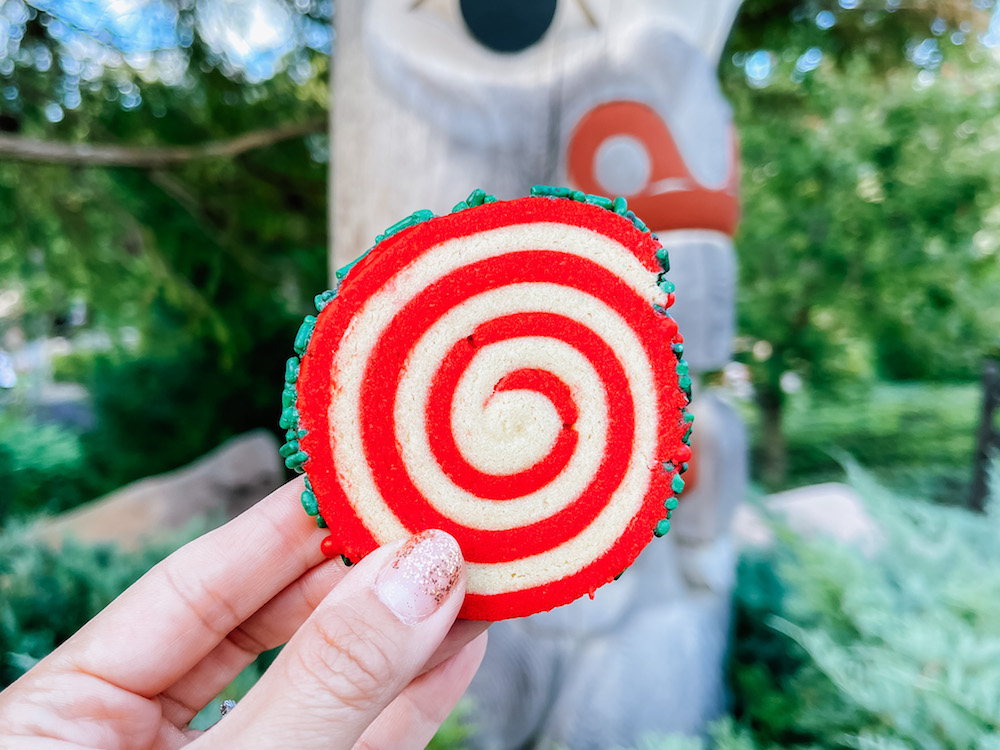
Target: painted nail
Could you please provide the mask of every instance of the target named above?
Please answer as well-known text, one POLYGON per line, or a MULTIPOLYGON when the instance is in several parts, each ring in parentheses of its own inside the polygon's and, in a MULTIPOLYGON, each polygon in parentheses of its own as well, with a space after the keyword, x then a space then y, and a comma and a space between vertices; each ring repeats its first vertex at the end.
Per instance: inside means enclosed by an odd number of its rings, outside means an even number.
POLYGON ((392 562, 380 571, 375 584, 375 590, 380 600, 405 624, 413 625, 426 619, 441 606, 457 583, 464 563, 459 546, 452 536, 440 530, 428 530, 412 536, 397 552, 392 562))

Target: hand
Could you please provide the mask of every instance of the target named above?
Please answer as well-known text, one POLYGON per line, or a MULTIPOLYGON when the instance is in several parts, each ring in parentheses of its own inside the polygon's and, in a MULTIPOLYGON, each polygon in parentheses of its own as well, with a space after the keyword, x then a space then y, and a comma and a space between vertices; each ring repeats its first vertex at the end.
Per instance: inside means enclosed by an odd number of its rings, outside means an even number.
POLYGON ((350 570, 338 559, 325 561, 319 550, 323 535, 299 507, 300 479, 281 488, 235 520, 188 545, 160 563, 70 639, 0 695, 0 747, 13 750, 226 748, 249 750, 269 748, 423 748, 466 689, 484 654, 486 624, 455 620, 465 593, 465 566, 456 542, 442 531, 428 532, 375 551, 350 570), (260 653, 287 642, 286 646, 261 679, 231 713, 203 734, 186 728, 193 717, 260 653))

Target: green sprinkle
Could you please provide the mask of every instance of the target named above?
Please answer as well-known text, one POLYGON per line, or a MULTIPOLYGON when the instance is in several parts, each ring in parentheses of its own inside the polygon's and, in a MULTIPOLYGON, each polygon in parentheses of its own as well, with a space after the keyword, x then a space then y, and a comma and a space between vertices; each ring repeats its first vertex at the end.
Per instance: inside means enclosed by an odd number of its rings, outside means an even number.
POLYGON ((685 462, 680 465, 679 471, 681 474, 686 473, 688 470, 688 464, 689 463, 685 462))
POLYGON ((694 423, 694 415, 690 412, 684 410, 683 417, 683 421, 687 423, 694 423))
POLYGON ((690 427, 682 438, 682 442, 689 445, 691 437, 692 431, 690 427))
POLYGON ((300 363, 299 357, 291 357, 286 361, 285 380, 286 383, 294 383, 297 381, 300 363))
POLYGON ((675 510, 678 506, 679 502, 676 497, 670 497, 665 503, 665 507, 671 511, 675 510))
POLYGON ((294 341, 293 348, 300 356, 305 352, 312 334, 317 319, 314 315, 306 316, 297 333, 294 341))
POLYGON ((285 435, 285 441, 286 443, 300 440, 303 437, 308 434, 306 430, 302 429, 297 429, 293 426, 292 428, 286 430, 285 435))
POLYGON ((316 514, 316 518, 317 528, 329 528, 326 522, 321 515, 316 514))
POLYGON ((630 210, 626 212, 625 216, 636 228, 645 233, 649 233, 649 230, 645 223, 635 215, 633 211, 630 210))
POLYGON ((321 312, 337 295, 337 290, 327 290, 314 297, 314 305, 318 312, 321 312))
MULTIPOLYGON (((536 197, 564 198, 583 203, 587 203, 615 213, 627 219, 639 230, 646 233, 650 233, 648 227, 628 208, 626 199, 620 196, 612 199, 603 196, 587 194, 580 190, 575 190, 565 187, 542 185, 535 185, 530 188, 530 195, 536 197)), ((664 250, 664 258, 660 265, 666 270, 670 269, 664 250)))
POLYGON ((593 195, 587 194, 585 200, 586 203, 597 206, 608 211, 613 211, 613 204, 612 200, 603 196, 593 195))
POLYGON ((657 537, 662 537, 666 535, 669 531, 670 527, 670 523, 669 519, 663 519, 658 522, 654 530, 654 535, 657 537))
POLYGON ((676 369, 677 374, 682 375, 689 375, 689 364, 684 360, 682 359, 677 362, 676 369))
POLYGON ((674 292, 676 288, 674 283, 666 278, 658 279, 658 285, 660 289, 664 292, 669 294, 674 292))
POLYGON ((314 493, 308 490, 302 492, 301 497, 301 502, 304 509, 307 514, 313 516, 318 515, 318 502, 314 493))
POLYGON ((655 256, 657 261, 663 270, 665 272, 669 272, 670 268, 669 254, 666 248, 661 247, 656 250, 655 256))
POLYGON ((307 490, 311 492, 313 491, 312 485, 310 480, 308 476, 304 476, 304 484, 307 490))
POLYGON ((414 225, 414 219, 412 215, 404 218, 396 222, 384 231, 381 236, 384 239, 394 235, 405 229, 414 225))
POLYGON ((469 207, 476 207, 482 205, 485 199, 486 195, 485 191, 481 189, 475 189, 470 194, 466 200, 469 207))
MULTIPOLYGON (((349 273, 357 263, 358 263, 368 255, 370 251, 370 249, 353 261, 335 272, 335 277, 337 281, 342 281, 349 273)), ((376 238, 376 244, 385 237, 376 238)))
POLYGON ((291 470, 300 471, 302 466, 310 457, 303 451, 299 450, 299 451, 285 458, 284 462, 286 467, 291 470))
POLYGON ((354 564, 350 559, 346 557, 346 555, 341 554, 340 556, 343 563, 346 567, 350 567, 354 564))
POLYGON ((279 426, 285 429, 291 428, 293 425, 297 425, 298 419, 298 411, 293 405, 284 409, 279 420, 279 426))
POLYGON ((622 577, 624 575, 625 571, 623 569, 623 571, 616 575, 613 580, 616 581, 622 577))
POLYGON ((383 240, 411 227, 434 218, 433 212, 425 209, 417 211, 407 217, 398 221, 389 227, 376 239, 376 245, 383 240))
POLYGON ((692 385, 692 379, 687 375, 682 375, 679 379, 679 384, 682 389, 686 391, 690 390, 692 385))
POLYGON ((570 188, 558 186, 540 185, 533 185, 528 194, 533 197, 571 198, 573 192, 570 188))
POLYGON ((680 343, 672 344, 672 349, 675 354, 679 357, 683 354, 684 350, 684 345, 680 343))
POLYGON ((680 494, 683 490, 685 486, 685 483, 682 477, 678 474, 673 477, 671 484, 671 488, 676 494, 680 494))
POLYGON ((451 213, 456 213, 467 209, 470 207, 466 201, 460 201, 451 209, 451 213))
POLYGON ((295 386, 291 383, 287 384, 282 393, 282 407, 286 408, 295 404, 297 399, 297 392, 295 386))
POLYGON ((278 451, 282 458, 286 458, 298 452, 299 450, 299 442, 294 440, 285 443, 278 451))

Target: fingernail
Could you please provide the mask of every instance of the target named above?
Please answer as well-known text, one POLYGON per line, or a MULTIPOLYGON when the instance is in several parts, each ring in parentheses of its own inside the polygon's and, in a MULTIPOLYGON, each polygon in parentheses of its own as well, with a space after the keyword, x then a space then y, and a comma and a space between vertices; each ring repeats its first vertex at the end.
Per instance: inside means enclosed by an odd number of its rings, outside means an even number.
POLYGON ((463 564, 463 559, 457 543, 451 535, 437 530, 428 530, 412 536, 397 552, 392 562, 380 571, 375 584, 376 595, 404 624, 413 625, 427 618, 438 609, 458 582, 463 564))

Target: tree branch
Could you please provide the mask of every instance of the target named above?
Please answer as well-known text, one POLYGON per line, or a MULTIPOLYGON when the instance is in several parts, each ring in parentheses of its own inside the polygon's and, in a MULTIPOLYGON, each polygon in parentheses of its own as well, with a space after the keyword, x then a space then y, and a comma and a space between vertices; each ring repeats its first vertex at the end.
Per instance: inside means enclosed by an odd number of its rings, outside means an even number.
POLYGON ((80 166, 159 168, 198 159, 236 156, 242 153, 306 135, 326 132, 326 119, 311 119, 302 123, 286 123, 275 127, 248 132, 227 140, 212 141, 190 146, 165 146, 161 147, 127 146, 112 144, 60 143, 0 134, 0 160, 80 166))

